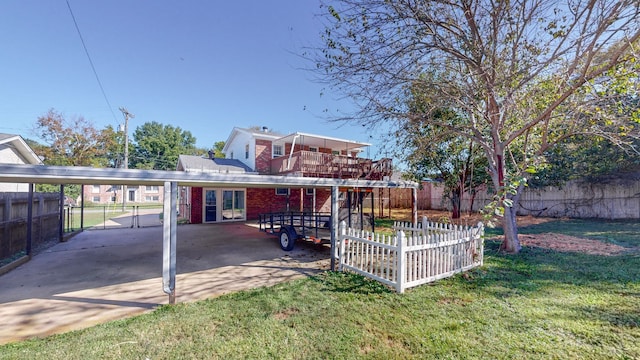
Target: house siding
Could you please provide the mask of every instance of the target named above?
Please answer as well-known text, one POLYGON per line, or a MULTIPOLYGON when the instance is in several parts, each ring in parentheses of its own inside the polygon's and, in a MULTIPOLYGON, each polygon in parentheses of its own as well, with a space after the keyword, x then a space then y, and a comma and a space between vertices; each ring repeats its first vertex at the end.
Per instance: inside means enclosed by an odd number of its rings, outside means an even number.
POLYGON ((240 161, 252 169, 255 169, 256 165, 255 161, 256 157, 256 148, 252 145, 253 139, 250 134, 242 132, 238 132, 235 136, 232 143, 225 154, 226 157, 236 159, 240 161), (249 144, 249 157, 248 160, 245 156, 245 146, 249 144))
MULTIPOLYGON (((7 164, 28 164, 27 160, 14 150, 10 144, 0 144, 0 163, 7 164)), ((29 192, 29 184, 25 183, 0 183, 0 192, 29 192)))

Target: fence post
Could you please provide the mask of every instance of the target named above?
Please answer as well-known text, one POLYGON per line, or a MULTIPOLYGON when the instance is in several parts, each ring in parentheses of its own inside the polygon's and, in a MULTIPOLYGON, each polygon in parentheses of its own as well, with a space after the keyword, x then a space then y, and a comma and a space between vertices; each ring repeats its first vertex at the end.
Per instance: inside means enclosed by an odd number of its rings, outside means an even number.
POLYGON ((404 232, 400 230, 397 232, 396 263, 396 291, 400 293, 404 292, 405 281, 406 275, 406 256, 404 246, 406 241, 404 232))
POLYGON ((476 247, 478 256, 480 261, 479 262, 479 266, 483 266, 484 250, 484 225, 481 221, 478 224, 478 230, 476 235, 478 243, 478 246, 476 247))
POLYGON ((428 220, 427 216, 423 216, 422 219, 422 233, 425 238, 427 237, 428 233, 428 220))
POLYGON ((346 225, 345 221, 341 221, 340 223, 339 232, 340 235, 338 240, 340 244, 340 247, 338 257, 339 265, 338 270, 343 272, 344 257, 346 245, 346 241, 345 237, 346 233, 346 225))

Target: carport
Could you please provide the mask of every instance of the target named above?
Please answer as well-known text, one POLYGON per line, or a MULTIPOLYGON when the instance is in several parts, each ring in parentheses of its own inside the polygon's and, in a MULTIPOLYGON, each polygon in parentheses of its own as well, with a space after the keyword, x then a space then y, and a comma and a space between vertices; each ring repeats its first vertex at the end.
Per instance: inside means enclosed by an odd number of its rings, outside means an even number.
POLYGON ((170 304, 175 304, 176 274, 177 209, 178 186, 190 186, 227 188, 242 187, 253 187, 274 188, 278 187, 301 188, 331 188, 331 268, 335 270, 335 249, 338 236, 338 197, 340 188, 413 188, 413 221, 417 223, 416 194, 418 184, 407 181, 380 181, 356 179, 343 179, 243 174, 227 174, 148 170, 53 166, 0 164, 0 182, 60 184, 139 185, 164 186, 162 265, 163 291, 168 295, 170 304))
MULTIPOLYGON (((23 265, 0 277, 0 344, 74 330, 147 312, 167 303, 167 298, 162 289, 162 226, 85 231, 64 242, 60 242, 42 252, 23 265)), ((303 243, 292 251, 284 253, 277 244, 277 239, 258 232, 252 224, 241 222, 218 224, 197 224, 178 227, 176 291, 176 302, 191 302, 215 297, 228 293, 271 285, 316 274, 329 268, 329 247, 303 243)))

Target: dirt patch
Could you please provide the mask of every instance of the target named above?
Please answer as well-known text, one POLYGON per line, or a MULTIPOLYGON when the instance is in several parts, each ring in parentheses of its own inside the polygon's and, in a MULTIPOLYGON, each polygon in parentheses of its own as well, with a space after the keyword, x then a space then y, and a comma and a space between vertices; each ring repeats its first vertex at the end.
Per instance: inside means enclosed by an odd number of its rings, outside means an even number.
POLYGON ((275 319, 280 320, 285 320, 289 318, 291 316, 299 313, 300 312, 298 309, 294 308, 288 308, 290 309, 285 309, 281 311, 276 313, 273 315, 275 319))
MULTIPOLYGON (((519 234, 520 241, 523 246, 552 249, 557 251, 578 252, 595 255, 614 256, 630 250, 621 246, 600 241, 553 233, 544 233, 542 234, 519 234)), ((486 222, 481 214, 475 213, 469 214, 464 212, 459 219, 451 219, 451 213, 446 211, 424 210, 419 210, 418 215, 419 219, 426 215, 430 221, 458 224, 461 225, 475 225, 479 222, 486 222)), ((541 217, 525 216, 517 216, 517 223, 519 227, 540 224, 559 219, 541 217)), ((411 209, 392 209, 391 212, 393 218, 411 221, 411 209)))
POLYGON ((567 235, 552 233, 544 233, 540 234, 520 234, 519 236, 522 246, 546 248, 558 251, 576 252, 580 252, 593 255, 597 255, 614 256, 629 250, 619 245, 605 243, 600 241, 575 237, 567 235))
MULTIPOLYGON (((487 223, 482 214, 480 213, 463 213, 460 218, 454 220, 451 216, 451 212, 447 211, 429 210, 418 210, 418 218, 421 219, 424 215, 431 221, 461 225, 468 225, 475 226, 479 222, 487 223)), ((539 224, 558 219, 551 218, 527 216, 517 216, 517 222, 518 226, 525 226, 539 224)), ((403 221, 411 221, 412 217, 412 213, 411 209, 391 209, 391 218, 403 221)))

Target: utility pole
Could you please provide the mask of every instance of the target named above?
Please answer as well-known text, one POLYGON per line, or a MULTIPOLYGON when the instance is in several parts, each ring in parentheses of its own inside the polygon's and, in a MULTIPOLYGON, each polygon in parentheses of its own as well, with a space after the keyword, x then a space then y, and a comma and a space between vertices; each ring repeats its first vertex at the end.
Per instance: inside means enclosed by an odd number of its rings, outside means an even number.
MULTIPOLYGON (((123 107, 118 108, 123 114, 125 118, 124 133, 124 158, 123 165, 124 169, 128 169, 128 122, 129 118, 134 118, 135 116, 133 114, 129 113, 127 109, 123 107)), ((123 184, 122 203, 122 211, 125 212, 126 199, 128 195, 127 192, 127 186, 123 184)))

